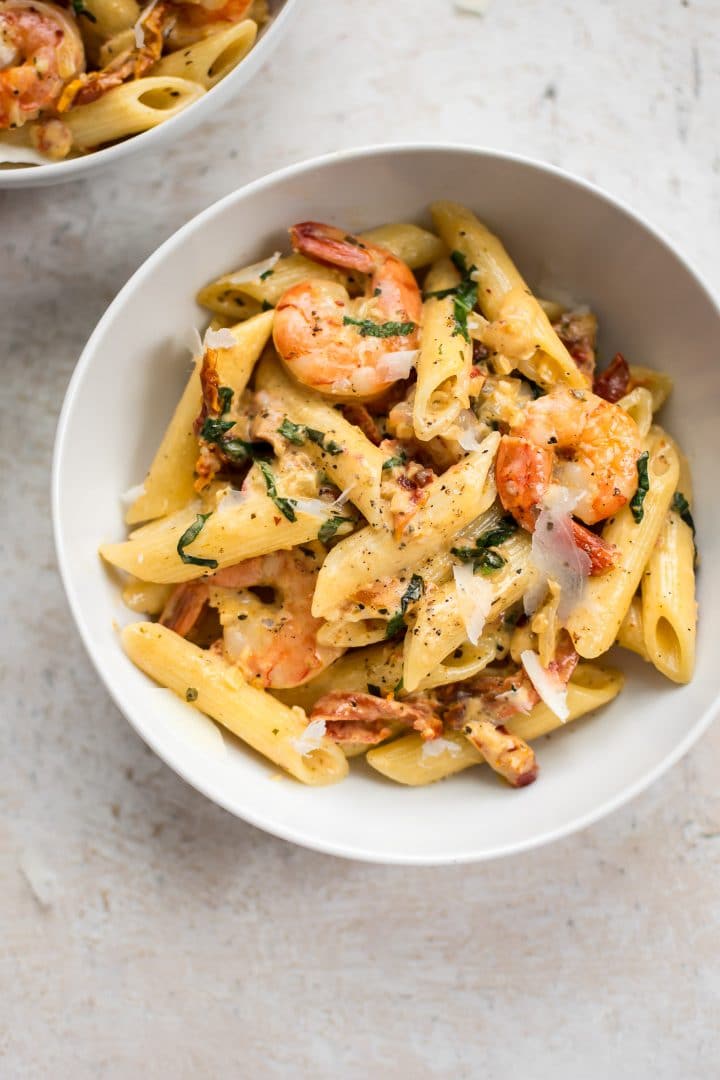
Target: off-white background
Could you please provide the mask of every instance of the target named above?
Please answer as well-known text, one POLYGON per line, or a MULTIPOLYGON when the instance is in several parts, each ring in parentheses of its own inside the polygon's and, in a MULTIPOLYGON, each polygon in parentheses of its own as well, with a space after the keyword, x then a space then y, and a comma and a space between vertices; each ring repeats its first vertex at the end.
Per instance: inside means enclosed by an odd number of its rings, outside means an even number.
POLYGON ((73 630, 56 570, 47 502, 52 439, 65 385, 90 330, 121 284, 150 252, 188 217, 240 184, 303 157, 361 143, 440 138, 486 144, 543 158, 600 183, 662 227, 718 289, 720 7, 715 0, 492 0, 485 18, 456 14, 448 0, 304 0, 289 36, 243 98, 167 153, 135 160, 83 183, 0 196, 2 419, 2 725, 0 1076, 6 1077, 365 1078, 496 1077, 668 1080, 717 1076, 720 927, 720 730, 716 727, 672 773, 627 809, 574 838, 506 862, 433 871, 355 865, 290 847, 233 819, 190 789, 147 751, 107 698, 73 630))

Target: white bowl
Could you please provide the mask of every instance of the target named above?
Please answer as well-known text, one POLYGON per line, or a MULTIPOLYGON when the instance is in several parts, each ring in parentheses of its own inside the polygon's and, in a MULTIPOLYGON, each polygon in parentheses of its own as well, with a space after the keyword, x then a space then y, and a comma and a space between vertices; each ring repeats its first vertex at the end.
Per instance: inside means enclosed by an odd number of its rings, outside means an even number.
POLYGON ((113 145, 79 157, 48 164, 9 168, 0 168, 0 189, 40 187, 87 176, 90 172, 140 152, 166 146, 207 119, 222 106, 237 96, 242 88, 268 59, 286 27, 298 0, 269 0, 272 18, 261 30, 253 47, 243 60, 218 83, 195 102, 173 117, 155 127, 137 135, 129 137, 113 145))
POLYGON ((716 644, 720 631, 720 502, 714 497, 719 439, 720 366, 717 362, 720 314, 704 285, 666 241, 633 213, 594 188, 551 167, 503 154, 457 146, 378 147, 339 154, 287 168, 224 198, 178 231, 140 268, 111 304, 86 346, 69 387, 58 428, 53 475, 53 510, 59 562, 70 604, 88 652, 113 698, 142 737, 172 768, 210 798, 247 821, 294 842, 343 856, 396 863, 434 864, 483 859, 522 850, 554 839, 593 822, 643 789, 678 760, 704 730, 717 707, 720 678, 716 644), (221 737, 213 724, 167 691, 159 690, 123 656, 115 626, 136 618, 122 608, 117 585, 96 555, 98 543, 125 537, 119 495, 141 479, 182 388, 189 362, 182 346, 188 326, 204 319, 193 298, 198 287, 287 243, 287 225, 304 218, 326 220, 354 230, 392 220, 426 221, 426 204, 442 196, 469 204, 499 232, 531 283, 551 296, 554 286, 592 303, 600 318, 604 358, 621 348, 627 357, 674 375, 677 383, 664 420, 688 453, 694 467, 701 567, 699 581, 701 612, 696 679, 679 689, 627 654, 616 657, 629 676, 626 688, 612 706, 539 744, 539 782, 520 791, 511 790, 487 770, 475 769, 425 789, 395 786, 356 760, 348 780, 330 788, 307 788, 289 779, 274 781, 275 769, 230 738, 221 737))

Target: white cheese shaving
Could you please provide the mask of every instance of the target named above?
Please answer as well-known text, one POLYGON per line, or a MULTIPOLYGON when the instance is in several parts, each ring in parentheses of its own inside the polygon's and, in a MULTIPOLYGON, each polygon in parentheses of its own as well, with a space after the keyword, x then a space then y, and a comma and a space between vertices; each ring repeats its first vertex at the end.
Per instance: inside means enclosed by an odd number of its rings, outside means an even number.
POLYGON ((447 740, 441 737, 430 740, 423 741, 421 752, 421 765, 422 759, 438 757, 444 753, 448 753, 452 756, 457 756, 460 752, 460 746, 451 740, 447 740))
POLYGON ((334 510, 341 509, 350 498, 350 494, 357 484, 354 482, 341 492, 341 493, 331 505, 334 510))
POLYGON ((144 30, 143 24, 145 20, 150 14, 159 0, 152 0, 140 13, 133 27, 134 36, 136 47, 139 49, 143 47, 145 43, 144 30))
POLYGON ((291 744, 297 752, 304 756, 318 749, 322 746, 322 741, 326 733, 326 724, 324 719, 320 718, 315 720, 310 721, 301 735, 290 740, 291 744))
POLYGON ((544 597, 549 579, 556 581, 560 588, 560 598, 557 617, 564 622, 580 601, 590 572, 590 559, 574 542, 571 513, 577 501, 576 495, 557 485, 551 485, 543 502, 543 508, 538 516, 532 538, 531 553, 531 562, 538 571, 538 579, 527 591, 524 598, 525 614, 533 614, 544 597))
POLYGON ((464 450, 470 452, 480 449, 487 430, 485 426, 480 424, 471 409, 465 409, 460 411, 456 419, 456 437, 459 444, 464 450))
POLYGON ((493 589, 491 584, 486 578, 474 574, 472 564, 456 565, 453 568, 457 597, 457 605, 459 613, 464 622, 468 638, 473 645, 477 645, 491 607, 493 598, 493 589))
POLYGON ((567 687, 560 681, 558 677, 542 666, 539 655, 532 650, 527 649, 520 654, 520 658, 528 677, 542 700, 553 713, 564 723, 569 717, 569 709, 567 703, 567 687))
POLYGON ((144 482, 131 487, 120 496, 121 505, 126 508, 127 508, 134 504, 139 498, 145 494, 145 489, 144 482))
POLYGON ((248 493, 234 488, 229 488, 223 496, 218 502, 216 508, 216 512, 221 513, 226 513, 235 509, 247 502, 248 498, 248 493))
POLYGON ((226 328, 215 330, 208 328, 204 336, 203 343, 203 350, 209 348, 215 349, 228 348, 234 348, 238 343, 230 330, 226 328))
POLYGON ((317 498, 307 498, 299 497, 293 499, 293 503, 296 509, 302 512, 321 519, 325 519, 332 511, 332 505, 334 505, 317 498))
POLYGON ((35 149, 27 146, 8 144, 0 141, 0 164, 32 164, 37 165, 52 164, 52 159, 44 155, 35 149))
POLYGON ((228 283, 237 285, 251 283, 258 283, 262 275, 272 270, 281 257, 281 252, 277 251, 267 259, 249 265, 230 275, 225 279, 228 283))

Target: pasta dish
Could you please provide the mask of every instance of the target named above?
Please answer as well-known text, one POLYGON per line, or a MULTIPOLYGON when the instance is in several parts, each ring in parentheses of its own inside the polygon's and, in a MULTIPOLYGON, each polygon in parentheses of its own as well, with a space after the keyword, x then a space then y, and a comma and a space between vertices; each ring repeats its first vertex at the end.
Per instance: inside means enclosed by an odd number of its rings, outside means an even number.
POLYGON ((614 644, 633 651, 677 684, 692 678, 696 629, 694 528, 688 462, 655 417, 672 389, 668 377, 617 356, 597 370, 597 320, 592 311, 534 297, 499 239, 462 205, 441 201, 431 207, 434 230, 394 223, 357 235, 311 220, 291 226, 292 250, 223 276, 202 289, 197 299, 213 314, 189 379, 143 484, 128 493, 128 540, 101 546, 101 557, 124 574, 124 603, 147 618, 122 630, 123 647, 137 666, 301 781, 316 785, 342 779, 358 753, 383 776, 404 784, 426 784, 484 762, 514 788, 534 782, 539 770, 532 741, 610 702, 622 690, 623 676, 604 656, 614 644))
POLYGON ((144 8, 135 0, 0 0, 0 163, 41 164, 92 151, 160 124, 200 98, 244 58, 255 42, 259 26, 268 20, 267 0, 153 0, 144 8))

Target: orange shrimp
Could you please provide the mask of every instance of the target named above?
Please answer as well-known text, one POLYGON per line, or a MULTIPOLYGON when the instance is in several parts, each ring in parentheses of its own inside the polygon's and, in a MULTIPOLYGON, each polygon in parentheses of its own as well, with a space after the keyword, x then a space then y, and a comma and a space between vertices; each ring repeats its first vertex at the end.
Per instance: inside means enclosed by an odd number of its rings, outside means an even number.
POLYGON ((344 650, 319 644, 316 635, 324 620, 312 617, 311 603, 322 551, 309 546, 256 557, 218 571, 202 580, 179 585, 172 595, 159 621, 184 637, 190 632, 208 603, 218 610, 224 636, 212 648, 239 667, 247 677, 263 687, 279 689, 301 685, 325 668, 342 654, 344 650), (274 598, 268 603, 250 590, 257 587, 272 589, 274 598))
POLYGON ((55 4, 34 0, 5 0, 0 7, 0 129, 17 128, 37 118, 43 110, 54 109, 66 84, 85 69, 84 47, 76 22, 68 12, 55 4))
POLYGON ((308 279, 288 289, 277 303, 273 331, 275 347, 286 366, 299 382, 341 400, 369 400, 379 395, 409 372, 390 361, 391 354, 416 350, 419 344, 422 309, 421 293, 410 268, 385 248, 365 242, 335 227, 314 222, 303 222, 292 227, 291 236, 294 249, 319 262, 368 274, 365 296, 351 300, 344 285, 334 282, 308 279))
MULTIPOLYGON (((521 421, 501 440, 496 462, 496 478, 499 496, 503 506, 526 529, 532 532, 545 495, 552 481, 582 492, 573 513, 589 526, 610 517, 630 500, 638 487, 637 461, 642 451, 642 440, 635 421, 624 410, 590 392, 560 388, 531 402, 525 407, 521 421)), ((574 541, 590 558, 592 573, 600 573, 613 564, 612 552, 602 540, 577 522, 573 522, 574 541)))

